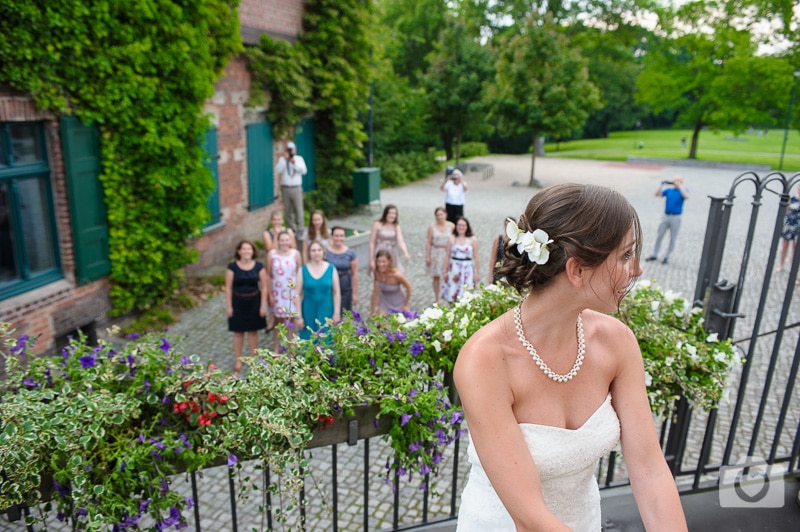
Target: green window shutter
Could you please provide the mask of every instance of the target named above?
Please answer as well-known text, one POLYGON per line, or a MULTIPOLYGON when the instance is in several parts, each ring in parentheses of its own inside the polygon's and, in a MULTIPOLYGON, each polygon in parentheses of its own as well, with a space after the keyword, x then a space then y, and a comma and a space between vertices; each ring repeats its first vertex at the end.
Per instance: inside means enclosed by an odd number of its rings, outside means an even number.
POLYGON ((219 187, 218 159, 217 130, 213 127, 204 135, 204 148, 207 155, 204 161, 205 166, 211 170, 214 183, 214 189, 209 198, 207 205, 211 216, 210 220, 205 227, 209 227, 219 223, 221 219, 219 187))
POLYGON ((303 157, 307 167, 308 171, 303 180, 303 188, 304 192, 309 192, 316 189, 315 162, 314 137, 315 133, 315 125, 314 118, 311 117, 304 120, 295 126, 295 142, 297 146, 297 153, 303 157))
POLYGON ((86 126, 76 118, 64 116, 60 119, 63 153, 76 264, 76 276, 78 284, 83 284, 108 275, 111 270, 108 242, 108 226, 102 185, 99 179, 100 171, 100 143, 99 132, 96 126, 86 126))
POLYGON ((272 127, 268 121, 248 124, 246 128, 247 138, 247 150, 249 205, 250 211, 274 203, 274 179, 272 142, 273 144, 272 127))

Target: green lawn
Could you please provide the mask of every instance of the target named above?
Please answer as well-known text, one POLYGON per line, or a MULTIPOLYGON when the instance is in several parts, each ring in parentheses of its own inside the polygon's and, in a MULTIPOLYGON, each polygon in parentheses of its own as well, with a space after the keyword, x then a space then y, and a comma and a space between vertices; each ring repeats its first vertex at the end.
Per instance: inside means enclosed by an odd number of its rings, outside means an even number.
MULTIPOLYGON (((610 133, 609 139, 589 139, 558 143, 547 142, 546 147, 547 157, 567 157, 572 158, 625 161, 628 156, 652 157, 676 159, 687 158, 691 137, 691 130, 647 130, 610 133), (680 141, 684 136, 687 141, 687 147, 683 148, 680 141), (642 148, 637 147, 642 142, 642 148)), ((730 132, 714 132, 706 130, 700 133, 698 141, 697 160, 767 164, 774 170, 778 170, 781 148, 784 138, 784 130, 770 130, 765 133, 745 133, 736 137, 730 132)), ((790 130, 783 161, 783 171, 788 172, 800 171, 800 131, 790 130)))

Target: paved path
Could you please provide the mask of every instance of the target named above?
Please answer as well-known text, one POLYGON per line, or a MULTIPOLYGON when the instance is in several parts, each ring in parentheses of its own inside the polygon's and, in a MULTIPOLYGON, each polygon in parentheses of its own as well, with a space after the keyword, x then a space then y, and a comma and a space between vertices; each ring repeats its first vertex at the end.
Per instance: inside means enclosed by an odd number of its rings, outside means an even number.
MULTIPOLYGON (((660 182, 681 173, 692 197, 687 203, 678 246, 668 265, 644 261, 644 278, 654 278, 663 288, 674 290, 690 297, 693 293, 705 230, 710 195, 724 196, 739 171, 562 159, 539 158, 536 164, 536 176, 545 185, 568 182, 596 183, 617 189, 629 199, 640 214, 644 237, 643 256, 650 255, 664 200, 653 196, 660 182)), ((484 181, 480 172, 467 171, 464 176, 470 187, 465 210, 479 241, 481 279, 487 279, 490 242, 501 230, 504 217, 518 217, 535 191, 527 187, 531 159, 525 156, 491 156, 471 160, 494 165, 494 176, 484 181)), ((395 204, 399 211, 399 218, 412 258, 404 267, 413 287, 411 307, 420 311, 434 302, 431 283, 424 273, 424 244, 427 227, 433 220, 434 208, 443 204, 444 195, 438 188, 443 175, 438 174, 421 181, 398 188, 381 190, 381 205, 395 204)), ((213 360, 220 368, 232 370, 231 336, 227 331, 223 297, 220 293, 200 307, 183 314, 169 333, 185 336, 184 351, 199 354, 203 360, 213 360)), ((359 495, 362 481, 361 472, 347 465, 362 461, 363 444, 355 447, 339 446, 340 482, 340 530, 362 530, 359 495)), ((199 487, 203 530, 231 530, 227 478, 224 469, 206 471, 199 487)), ((371 493, 370 530, 391 527, 391 488, 385 485, 371 493)), ((401 484, 401 523, 419 521, 422 503, 415 488, 401 484)), ((329 530, 329 509, 316 503, 320 497, 311 491, 308 495, 312 506, 309 511, 310 530, 329 530)), ((240 530, 264 529, 256 510, 259 500, 251 500, 238 509, 240 530)), ((312 468, 317 478, 326 478, 330 471, 330 450, 322 449, 313 452, 312 468)), ((362 265, 359 281, 360 300, 356 310, 368 314, 372 282, 362 265)), ((351 227, 368 227, 380 214, 376 206, 338 222, 351 227)), ((370 448, 374 479, 379 477, 388 452, 386 444, 375 441, 370 448)), ((432 497, 429 509, 431 519, 449 514, 448 497, 443 501, 432 497)), ((732 223, 732 239, 744 233, 746 220, 737 216, 732 223)), ((466 471, 463 447, 458 466, 462 484, 466 471)), ((765 261, 767 256, 761 247, 753 251, 759 261, 765 261)), ((261 336, 260 347, 271 347, 271 336, 261 336)), ((770 235, 771 228, 760 224, 760 235, 770 235)), ((782 301, 782 291, 774 295, 776 306, 782 301)), ((0 530, 22 530, 14 527, 4 528, 5 523, 0 519, 0 530)), ((176 489, 187 489, 180 479, 176 479, 176 489)), ((451 472, 444 471, 442 485, 446 484, 451 472)), ((797 427, 795 413, 787 426, 797 427)))

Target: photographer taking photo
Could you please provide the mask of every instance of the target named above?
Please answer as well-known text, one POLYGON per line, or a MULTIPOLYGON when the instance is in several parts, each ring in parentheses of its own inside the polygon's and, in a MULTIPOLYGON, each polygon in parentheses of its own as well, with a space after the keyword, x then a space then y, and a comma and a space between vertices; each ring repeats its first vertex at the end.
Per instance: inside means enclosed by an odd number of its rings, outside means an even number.
POLYGON ((465 194, 468 189, 467 183, 463 179, 463 173, 456 167, 446 178, 439 189, 446 192, 445 205, 447 216, 447 220, 454 224, 457 219, 464 216, 464 212, 465 194))
POLYGON ((287 145, 285 154, 280 156, 274 171, 279 175, 284 206, 284 213, 285 223, 294 230, 296 235, 302 235, 304 227, 303 186, 303 177, 307 172, 307 167, 303 157, 297 154, 295 143, 290 141, 287 145))
POLYGON ((645 261, 653 261, 657 260, 662 240, 667 230, 670 230, 670 239, 667 251, 662 261, 662 264, 668 264, 670 256, 675 247, 677 236, 680 229, 683 206, 684 201, 689 198, 688 189, 683 186, 683 178, 678 174, 672 181, 662 181, 658 189, 655 194, 658 198, 662 196, 666 198, 665 205, 665 211, 658 229, 657 237, 653 252, 645 261))

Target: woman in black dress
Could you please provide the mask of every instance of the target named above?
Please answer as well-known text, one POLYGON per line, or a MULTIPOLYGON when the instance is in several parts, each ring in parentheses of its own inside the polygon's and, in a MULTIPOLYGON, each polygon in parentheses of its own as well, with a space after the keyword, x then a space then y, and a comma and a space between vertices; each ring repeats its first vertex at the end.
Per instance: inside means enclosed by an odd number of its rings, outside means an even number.
POLYGON ((266 327, 267 295, 269 285, 267 271, 262 263, 254 260, 255 254, 255 248, 250 241, 241 241, 237 247, 236 254, 236 260, 228 265, 225 278, 226 308, 228 319, 228 329, 234 333, 233 342, 235 358, 234 375, 238 375, 242 367, 241 356, 245 334, 248 335, 249 355, 253 356, 258 343, 258 331, 266 327))

